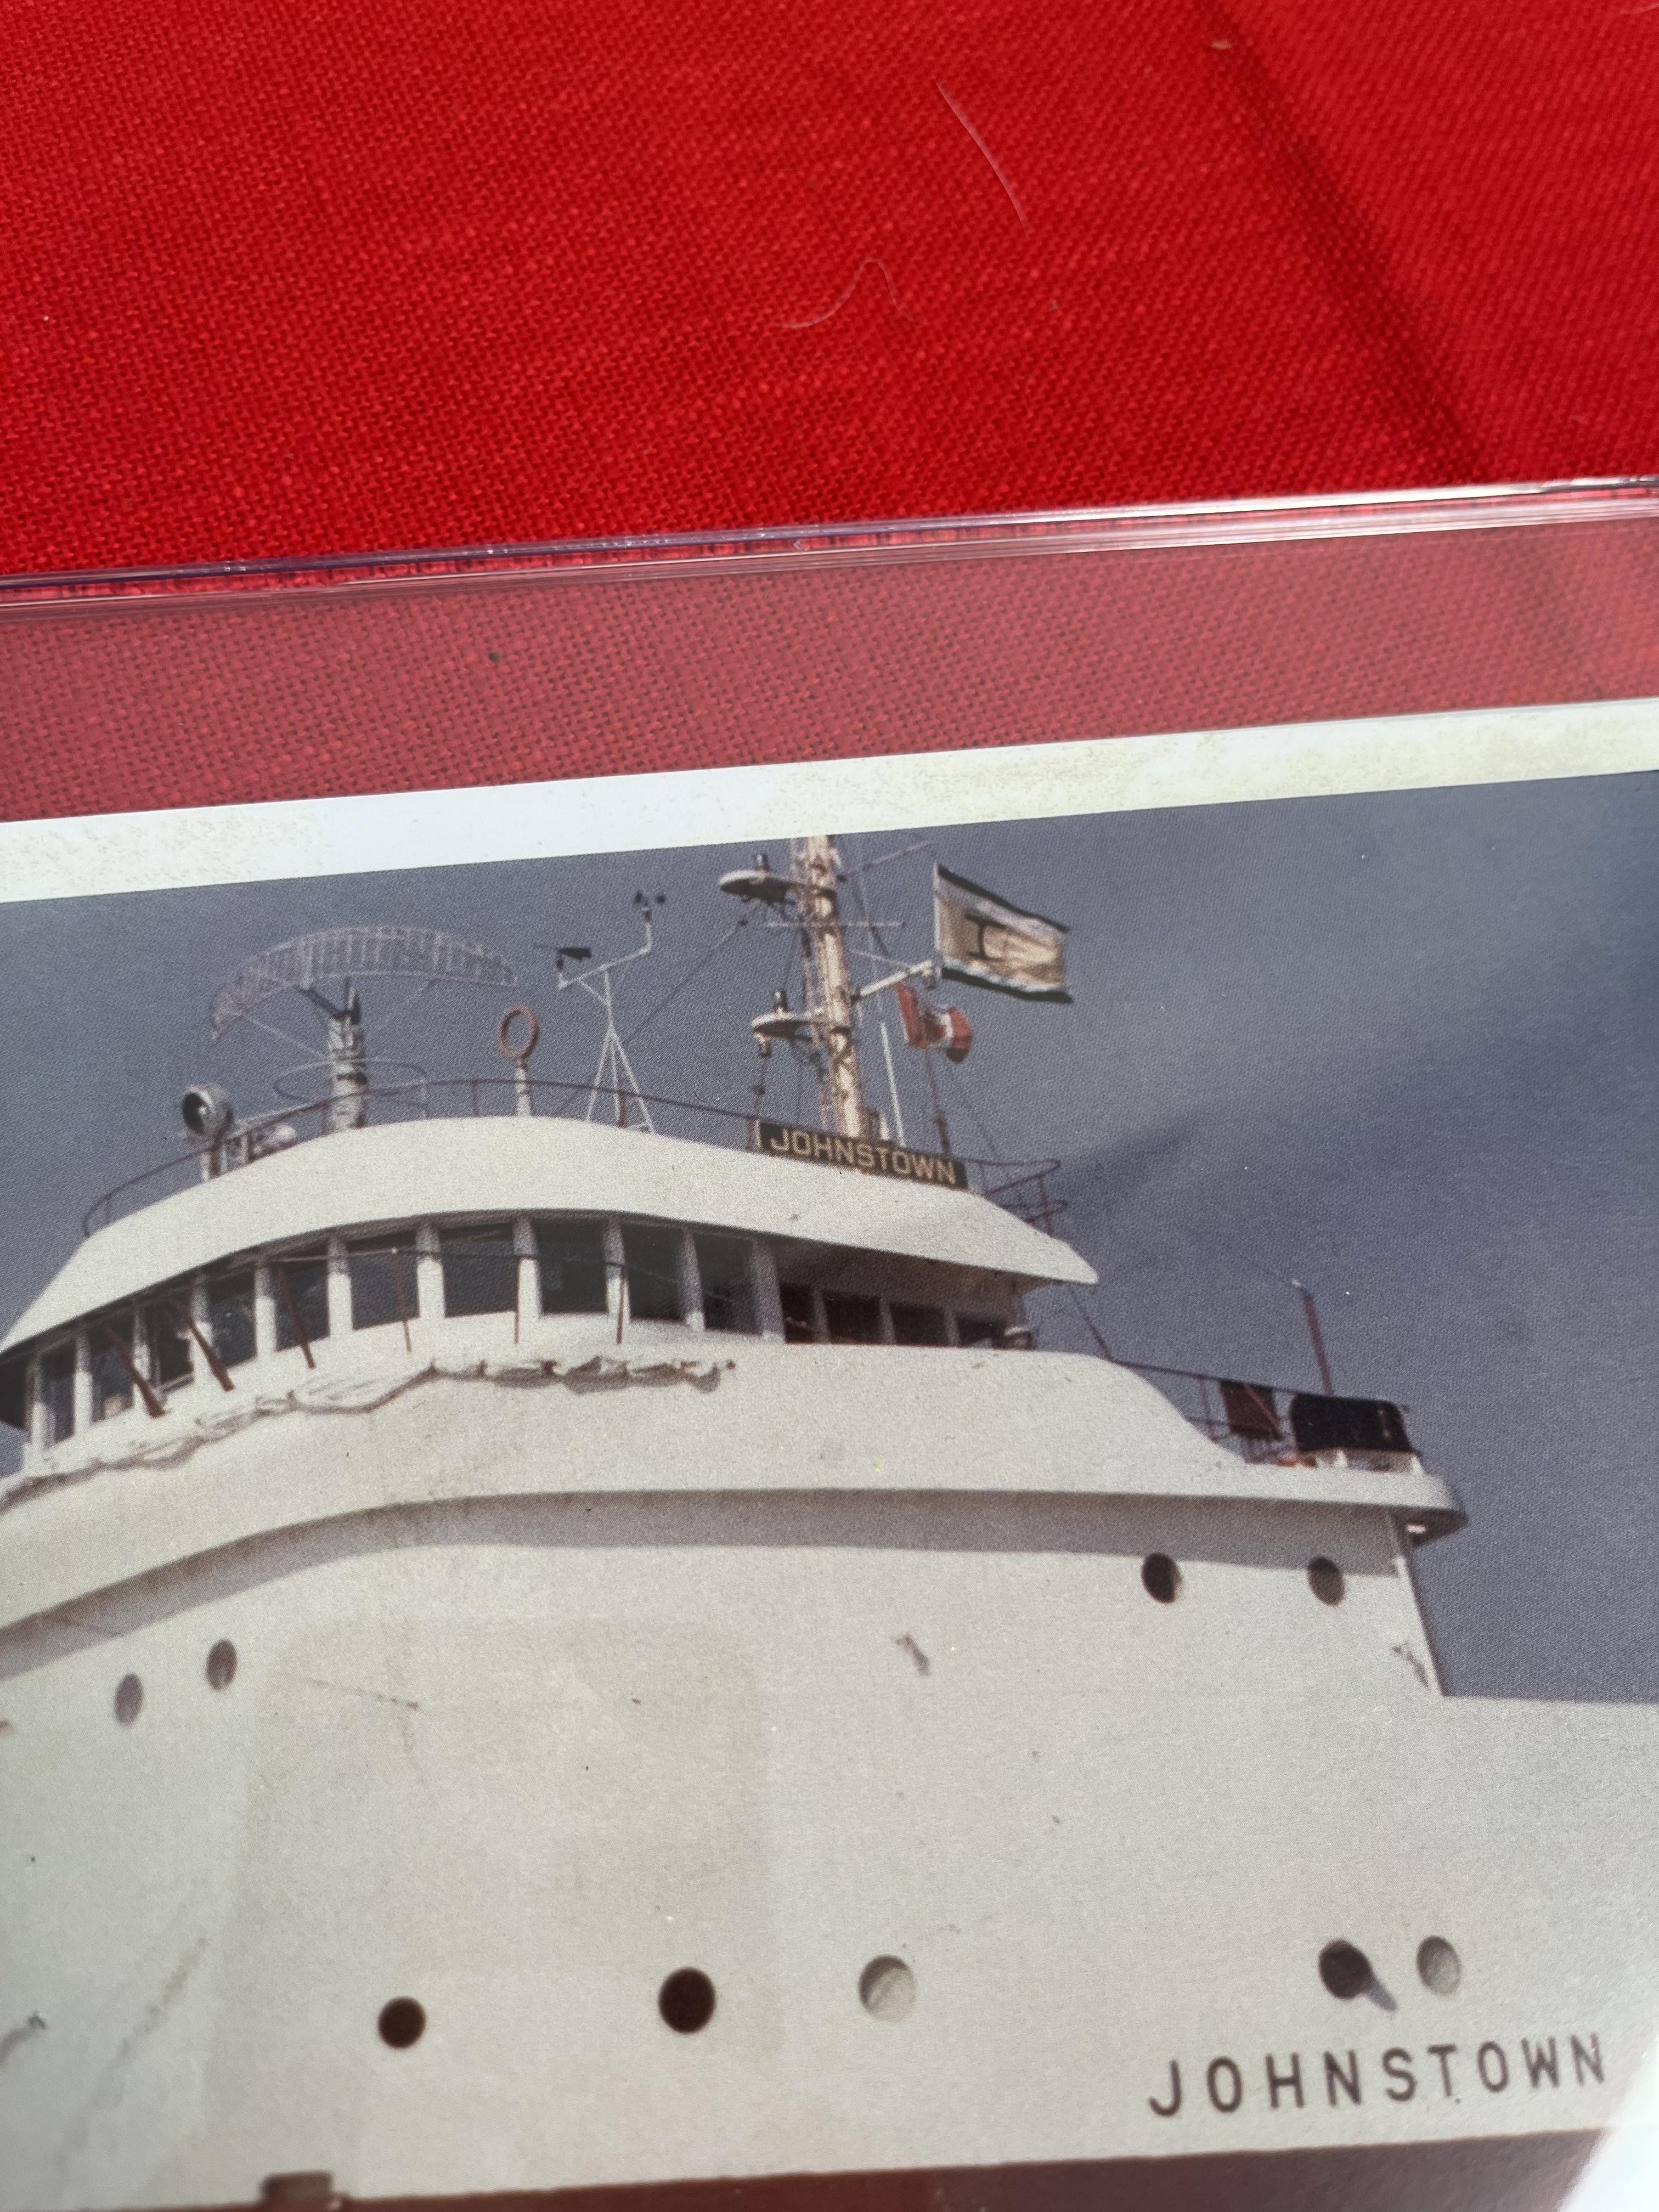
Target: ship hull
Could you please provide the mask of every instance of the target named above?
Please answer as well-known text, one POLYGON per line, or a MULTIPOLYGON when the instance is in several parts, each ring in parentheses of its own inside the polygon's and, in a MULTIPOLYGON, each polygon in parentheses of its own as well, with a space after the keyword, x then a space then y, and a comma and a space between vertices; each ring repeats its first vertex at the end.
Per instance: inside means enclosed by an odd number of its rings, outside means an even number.
POLYGON ((100 1471, 19 1508, 12 1550, 38 1589, 80 1572, 81 1589, 4 1631, 0 1844, 18 1910, 0 1928, 8 2049, 0 2074, 0 2204, 11 2212, 248 2203, 270 2176, 325 2170, 356 2203, 921 2207, 1274 2203, 1426 2206, 1547 2203, 1570 2160, 1620 2112, 1655 2038, 1651 1835, 1659 1822, 1659 1714, 1440 1697, 1390 1510, 1297 1492, 1314 1479, 1182 1462, 1154 1393, 1096 1362, 738 1347, 724 1361, 560 1379, 432 1375, 364 1412, 273 1410, 168 1467, 100 1471), (696 2033, 676 2033, 659 2008, 664 1979, 689 1966, 710 1977, 714 2008, 696 2033), (1334 1940, 1364 1948, 1371 1978, 1343 1996, 1321 1978, 1334 1940), (787 1391, 790 1416, 816 1400, 815 1456, 768 1428, 787 1391), (886 1960, 910 1976, 902 2006, 866 1999, 866 1976, 886 1960), (1456 1949, 1458 1985, 1432 1987, 1419 1964, 1430 1937, 1456 1949), (401 2045, 376 2027, 396 2000, 418 2001, 423 2031, 401 2045), (1154 1553, 1181 1563, 1178 1595, 1158 1602, 1142 1571, 1154 1553), (1340 1604, 1310 1588, 1312 1558, 1341 1561, 1340 1604))

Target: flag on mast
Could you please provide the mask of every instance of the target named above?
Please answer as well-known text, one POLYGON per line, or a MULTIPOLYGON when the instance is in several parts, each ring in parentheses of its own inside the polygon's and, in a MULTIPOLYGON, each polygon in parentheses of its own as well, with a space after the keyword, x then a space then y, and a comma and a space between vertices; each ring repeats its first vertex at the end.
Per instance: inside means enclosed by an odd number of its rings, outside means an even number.
POLYGON ((936 1010, 924 1004, 908 983, 901 981, 893 988, 907 1046, 919 1049, 942 1049, 947 1060, 958 1065, 968 1056, 974 1038, 971 1025, 957 1007, 947 1006, 936 1010))
POLYGON ((993 893, 936 863, 934 870, 935 943, 943 975, 962 982, 1020 997, 1072 1004, 1065 971, 1066 927, 1044 917, 1014 908, 993 893))

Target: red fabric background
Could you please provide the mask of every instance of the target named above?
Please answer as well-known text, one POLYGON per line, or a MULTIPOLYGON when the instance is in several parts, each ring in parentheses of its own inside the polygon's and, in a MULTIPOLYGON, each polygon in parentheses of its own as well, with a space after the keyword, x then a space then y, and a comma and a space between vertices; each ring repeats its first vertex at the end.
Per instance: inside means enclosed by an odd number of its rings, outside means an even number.
MULTIPOLYGON (((0 304, 8 393, 0 415, 0 571, 811 520, 1632 471, 1658 464, 1659 6, 1540 0, 1396 0, 1344 10, 1284 0, 726 0, 155 1, 12 0, 0 78, 0 304), (990 149, 1009 191, 940 92, 941 84, 990 149)), ((258 715, 221 726, 212 753, 161 762, 129 721, 58 732, 62 775, 30 764, 14 811, 257 794, 270 747, 258 715)), ((416 716, 386 781, 439 781, 458 764, 416 716)), ((482 773, 556 773, 567 757, 544 732, 528 763, 511 746, 482 773)), ((696 718, 665 736, 650 763, 709 756, 696 718)), ((313 747, 305 772, 330 788, 357 779, 313 747)))

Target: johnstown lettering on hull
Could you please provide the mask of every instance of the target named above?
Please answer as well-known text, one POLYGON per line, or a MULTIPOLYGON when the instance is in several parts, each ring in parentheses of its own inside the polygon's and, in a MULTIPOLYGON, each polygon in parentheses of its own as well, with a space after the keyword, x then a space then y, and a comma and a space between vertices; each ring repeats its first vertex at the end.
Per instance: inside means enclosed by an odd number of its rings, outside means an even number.
POLYGON ((766 1153, 961 1191, 969 1188, 963 1163, 947 1156, 926 1152, 876 1139, 864 1139, 762 1121, 757 1124, 759 1148, 766 1153))
POLYGON ((1553 2090, 1605 2081, 1600 2034, 1519 2038, 1508 2045, 1491 2039, 1474 2045, 1431 2043, 1421 2053, 1396 2045, 1366 2061, 1354 2050, 1321 2051, 1310 2063, 1298 2052, 1264 2054, 1260 2066, 1224 2053, 1186 2069, 1177 2058, 1169 2061, 1167 2081, 1147 2101, 1152 2112, 1166 2120, 1194 2109, 1232 2115, 1249 2103, 1272 2111, 1297 2110, 1319 2101, 1342 2107, 1364 2105, 1368 2095, 1403 2105, 1418 2098, 1458 2100, 1468 2089, 1497 2098, 1513 2089, 1553 2090))

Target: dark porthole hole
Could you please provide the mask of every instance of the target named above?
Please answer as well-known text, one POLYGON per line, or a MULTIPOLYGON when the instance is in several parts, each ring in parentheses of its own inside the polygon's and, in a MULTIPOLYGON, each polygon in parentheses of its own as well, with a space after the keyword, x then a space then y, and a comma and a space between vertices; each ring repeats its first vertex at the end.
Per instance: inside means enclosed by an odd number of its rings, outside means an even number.
POLYGON ((1425 1986, 1437 1995, 1449 1996, 1455 1994, 1461 1984, 1462 1968, 1459 1955, 1453 1945, 1444 1937, 1429 1936, 1419 1947, 1416 1963, 1419 1977, 1425 1986))
POLYGON ((234 1644, 228 1639, 220 1639, 212 1645, 207 1656, 205 1674, 208 1684, 214 1691, 221 1691, 229 1686, 236 1674, 238 1658, 234 1644))
POLYGON ((1315 1596, 1328 1606, 1335 1606, 1342 1601, 1346 1592, 1346 1578, 1340 1567, 1327 1557, 1319 1556, 1310 1562, 1307 1570, 1309 1584, 1315 1596))
POLYGON ((1143 1562, 1141 1571, 1142 1584, 1149 1595, 1158 1603, 1168 1605, 1175 1601, 1180 1590, 1182 1578, 1180 1568, 1170 1556, 1161 1552, 1149 1554, 1143 1562))
POLYGON ((714 1984, 708 1977, 698 1969, 685 1967, 671 1973, 663 1982, 659 1993, 659 2010, 665 2024, 677 2033, 690 2034, 702 2031, 708 2023, 715 2012, 716 1998, 714 1984))
POLYGON ((1370 1987, 1373 1980, 1373 1969, 1366 1955, 1352 1943, 1340 1940, 1327 1944, 1319 1954, 1318 1971, 1324 1986, 1334 1996, 1343 2000, 1352 1999, 1370 1987))
POLYGON ((136 1722, 142 1710, 143 1700, 143 1691, 141 1680, 136 1674, 128 1674, 120 1680, 114 1694, 113 1709, 115 1720, 123 1727, 130 1727, 136 1722))
POLYGON ((389 2001, 379 2014, 378 2027, 382 2040, 392 2048, 400 2050, 410 2048, 421 2039, 426 2026, 426 2013, 419 2002, 410 1997, 400 1996, 389 2001))
POLYGON ((889 1954, 872 1959, 861 1972, 858 1985, 860 2001, 867 2013, 874 2018, 896 2024, 907 2017, 915 2002, 915 1982, 914 1972, 906 1962, 889 1954))

